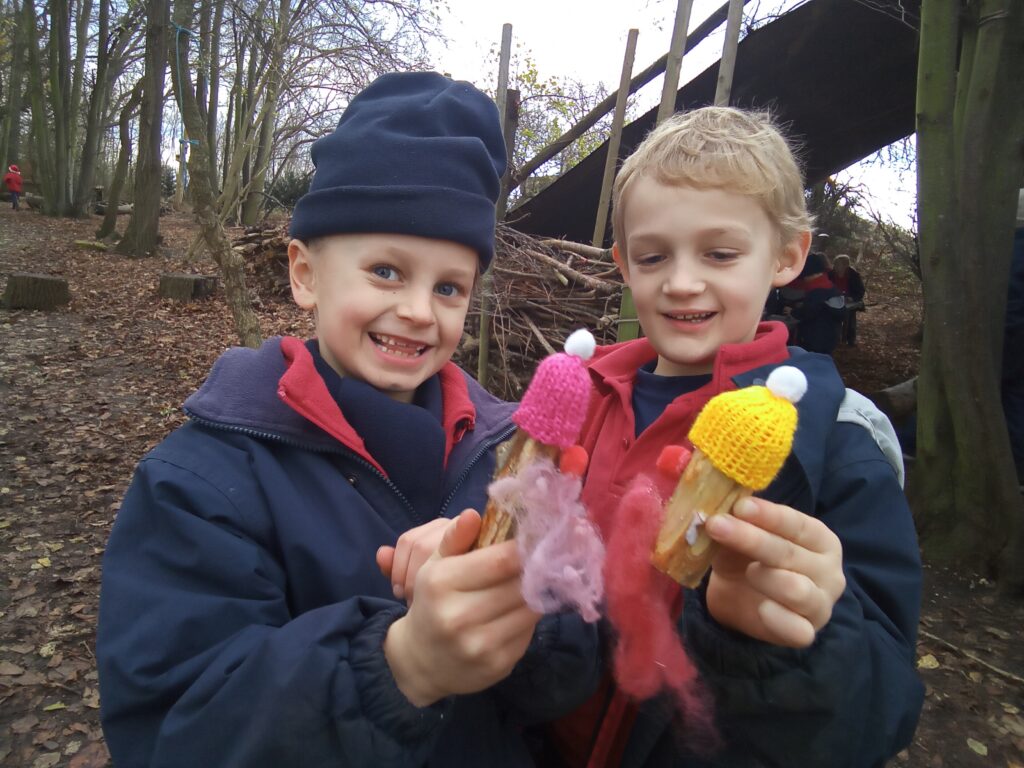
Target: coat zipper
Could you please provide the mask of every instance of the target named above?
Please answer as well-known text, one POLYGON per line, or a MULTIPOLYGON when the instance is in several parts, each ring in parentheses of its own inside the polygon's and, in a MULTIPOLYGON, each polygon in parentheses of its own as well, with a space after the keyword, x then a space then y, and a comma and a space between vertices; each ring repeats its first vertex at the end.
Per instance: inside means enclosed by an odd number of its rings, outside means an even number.
POLYGON ((186 410, 186 413, 192 421, 209 428, 238 433, 263 440, 277 442, 281 444, 317 453, 333 454, 346 457, 355 461, 382 480, 385 484, 405 506, 411 518, 418 523, 427 521, 421 521, 414 508, 398 487, 386 476, 370 463, 347 448, 340 448, 313 446, 289 439, 277 434, 234 425, 230 425, 208 420, 198 416, 186 410))
MULTIPOLYGON (((430 521, 422 520, 411 503, 391 480, 370 463, 347 448, 337 448, 313 446, 289 439, 277 434, 240 426, 224 424, 200 417, 186 409, 187 416, 196 423, 210 428, 247 435, 261 440, 272 441, 313 452, 334 454, 347 457, 355 461, 379 478, 405 506, 414 521, 420 524, 430 521)), ((495 446, 508 439, 515 432, 515 425, 510 425, 494 438, 483 443, 463 469, 441 507, 438 517, 442 516, 474 465, 489 451, 495 446)))
POLYGON ((516 429, 515 425, 509 425, 507 428, 493 438, 483 443, 477 452, 465 466, 456 481, 452 489, 442 504, 439 516, 443 516, 452 500, 473 467, 483 456, 493 448, 511 437, 516 429))

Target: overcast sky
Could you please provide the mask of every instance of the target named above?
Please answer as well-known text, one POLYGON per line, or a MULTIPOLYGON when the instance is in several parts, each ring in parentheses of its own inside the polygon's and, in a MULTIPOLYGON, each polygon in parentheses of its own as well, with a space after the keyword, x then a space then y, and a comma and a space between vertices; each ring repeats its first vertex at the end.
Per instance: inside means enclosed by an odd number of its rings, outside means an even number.
MULTIPOLYGON (((647 67, 668 50, 676 8, 676 0, 621 0, 602 4, 591 0, 518 0, 509 4, 486 0, 447 0, 448 11, 442 15, 447 41, 435 44, 430 52, 437 69, 481 86, 493 89, 497 80, 497 65, 487 60, 489 51, 499 49, 503 23, 513 24, 513 50, 531 55, 542 77, 572 78, 591 85, 601 82, 609 92, 617 90, 628 31, 633 26, 639 30, 634 73, 647 67)), ((884 168, 861 164, 840 175, 843 181, 865 185, 872 205, 903 226, 912 225, 915 179, 912 173, 900 175, 884 168)), ((685 82, 704 70, 720 56, 725 25, 685 57, 681 82, 685 82)), ((725 0, 694 0, 688 29, 693 30, 722 4, 725 0)), ((748 13, 755 9, 761 15, 800 4, 801 0, 755 0, 746 6, 748 13)), ((641 114, 659 101, 662 81, 659 77, 641 92, 638 109, 641 114)))

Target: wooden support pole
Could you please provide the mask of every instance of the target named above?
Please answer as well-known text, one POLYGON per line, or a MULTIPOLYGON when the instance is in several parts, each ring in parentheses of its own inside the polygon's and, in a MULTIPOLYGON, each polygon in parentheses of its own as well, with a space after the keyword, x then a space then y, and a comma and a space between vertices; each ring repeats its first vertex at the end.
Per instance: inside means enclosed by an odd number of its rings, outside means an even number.
POLYGON ((601 247, 604 242, 613 182, 617 164, 625 115, 639 29, 634 28, 629 30, 624 58, 620 77, 620 81, 606 159, 592 242, 594 247, 601 247))
MULTIPOLYGON (((506 149, 509 167, 511 165, 512 155, 511 147, 507 145, 508 99, 508 83, 511 51, 512 25, 506 22, 502 28, 502 36, 500 52, 498 80, 495 100, 506 137, 506 149)), ((502 192, 497 204, 498 210, 497 219, 502 221, 507 205, 507 187, 503 177, 502 192)), ((506 178, 508 173, 506 168, 506 178)))
POLYGON ((184 196, 187 152, 189 145, 183 129, 182 136, 178 142, 179 160, 175 185, 175 191, 174 200, 175 204, 179 209, 183 202, 184 196))
MULTIPOLYGON (((488 374, 491 310, 490 305, 490 296, 493 289, 493 271, 489 270, 483 275, 480 298, 480 318, 477 381, 486 389, 488 374)), ((503 24, 496 100, 500 116, 504 128, 506 120, 506 112, 508 89, 508 75, 511 55, 512 25, 507 23, 503 24)), ((503 181, 497 204, 497 220, 503 219, 507 204, 507 184, 503 181)), ((505 147, 510 161, 512 156, 511 148, 505 147)))
POLYGON ((503 114, 503 134, 508 160, 505 172, 501 180, 501 188, 496 208, 496 217, 498 221, 503 221, 506 216, 512 171, 513 155, 520 114, 521 97, 519 89, 507 89, 503 114))
POLYGON ((687 40, 687 32, 692 5, 692 0, 677 0, 677 11, 666 66, 666 71, 661 100, 655 124, 659 124, 676 112, 675 104, 678 90, 681 66, 687 40))
POLYGON ((715 106, 729 106, 731 99, 731 92, 738 49, 739 37, 742 21, 744 0, 730 0, 725 37, 716 88, 715 106))

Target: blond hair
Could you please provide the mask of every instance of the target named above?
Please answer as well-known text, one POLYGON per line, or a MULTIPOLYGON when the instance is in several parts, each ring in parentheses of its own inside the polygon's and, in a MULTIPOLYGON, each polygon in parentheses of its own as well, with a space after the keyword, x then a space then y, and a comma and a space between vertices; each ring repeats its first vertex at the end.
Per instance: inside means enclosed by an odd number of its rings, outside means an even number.
POLYGON ((780 246, 788 244, 802 233, 812 230, 813 220, 806 207, 802 174, 792 149, 768 113, 746 111, 729 107, 705 107, 674 115, 651 131, 637 149, 624 163, 615 181, 613 192, 613 237, 625 257, 624 200, 631 186, 639 177, 648 176, 662 184, 717 189, 754 198, 761 204, 779 232, 780 246))

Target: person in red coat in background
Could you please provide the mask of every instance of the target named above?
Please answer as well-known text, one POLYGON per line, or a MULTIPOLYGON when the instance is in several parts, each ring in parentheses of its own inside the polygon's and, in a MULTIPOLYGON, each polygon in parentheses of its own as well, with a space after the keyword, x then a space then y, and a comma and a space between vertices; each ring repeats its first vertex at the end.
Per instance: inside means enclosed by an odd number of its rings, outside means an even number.
POLYGON ((19 210, 19 200, 22 190, 22 177, 18 166, 13 164, 9 166, 9 171, 3 178, 4 184, 11 196, 12 206, 12 210, 19 210))

